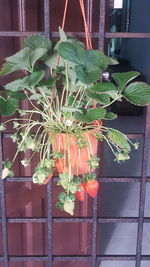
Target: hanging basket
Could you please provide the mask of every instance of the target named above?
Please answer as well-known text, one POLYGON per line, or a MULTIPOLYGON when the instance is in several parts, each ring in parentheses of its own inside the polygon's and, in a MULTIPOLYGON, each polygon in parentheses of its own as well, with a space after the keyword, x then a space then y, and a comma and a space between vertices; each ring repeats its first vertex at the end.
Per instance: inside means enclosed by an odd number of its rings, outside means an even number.
POLYGON ((88 160, 89 162, 91 156, 95 156, 97 154, 98 140, 97 140, 95 135, 97 131, 95 130, 92 130, 85 132, 82 134, 87 146, 83 148, 79 148, 79 146, 77 143, 76 137, 72 135, 68 134, 60 133, 61 134, 56 134, 53 139, 52 144, 53 151, 58 151, 62 153, 63 157, 57 160, 56 168, 59 173, 64 172, 70 172, 74 175, 80 175, 89 172, 89 167, 88 160))

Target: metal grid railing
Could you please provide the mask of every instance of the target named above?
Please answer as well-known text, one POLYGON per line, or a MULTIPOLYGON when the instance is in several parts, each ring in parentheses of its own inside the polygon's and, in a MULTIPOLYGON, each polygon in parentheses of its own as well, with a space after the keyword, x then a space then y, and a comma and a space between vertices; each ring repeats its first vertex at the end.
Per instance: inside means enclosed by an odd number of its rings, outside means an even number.
MULTIPOLYGON (((0 180, 1 204, 1 216, 0 221, 2 228, 3 256, 0 257, 0 262, 3 262, 3 267, 8 267, 10 262, 43 261, 47 261, 47 266, 52 267, 53 265, 53 261, 84 261, 91 262, 91 267, 96 267, 98 262, 103 261, 133 261, 136 263, 136 267, 140 267, 143 260, 150 261, 150 255, 142 255, 143 223, 150 223, 150 217, 144 217, 145 200, 146 190, 146 183, 150 182, 150 178, 147 176, 148 156, 150 132, 150 106, 147 109, 145 124, 145 130, 144 134, 135 134, 129 135, 136 138, 144 137, 143 148, 142 171, 142 176, 137 178, 129 177, 98 177, 98 180, 105 183, 114 182, 140 183, 139 217, 116 217, 108 218, 97 217, 97 199, 94 199, 93 204, 93 212, 92 217, 64 218, 60 218, 52 217, 52 182, 57 180, 57 178, 52 178, 54 179, 47 184, 48 217, 44 218, 10 218, 6 217, 5 182, 23 182, 32 181, 31 177, 21 177, 7 178, 6 181, 0 180), (47 223, 48 227, 48 252, 46 256, 34 256, 36 255, 28 256, 10 256, 8 253, 7 223, 47 223), (87 222, 92 224, 92 251, 91 255, 67 255, 69 256, 52 255, 52 225, 54 222, 65 223, 72 223, 87 222), (97 255, 97 227, 98 223, 138 223, 137 246, 135 255, 97 255)), ((98 38, 99 42, 99 49, 104 50, 104 38, 150 38, 150 33, 115 33, 105 32, 105 20, 106 0, 100 0, 99 32, 91 32, 91 36, 94 38, 98 38)), ((23 37, 35 33, 40 33, 44 34, 48 37, 57 37, 59 33, 50 31, 50 0, 44 0, 44 32, 26 32, 25 26, 19 27, 20 31, 0 31, 0 36, 13 37, 23 37)), ((2 171, 3 149, 2 138, 10 138, 10 134, 0 134, 0 168, 2 171)), ((19 6, 19 14, 25 14, 25 0, 18 0, 19 6)), ((90 7, 92 6, 93 0, 87 0, 88 13, 91 17, 91 12, 90 7)), ((77 32, 75 33, 68 33, 74 35, 84 37, 84 32, 77 32)), ((25 16, 22 15, 22 25, 25 25, 25 16)))

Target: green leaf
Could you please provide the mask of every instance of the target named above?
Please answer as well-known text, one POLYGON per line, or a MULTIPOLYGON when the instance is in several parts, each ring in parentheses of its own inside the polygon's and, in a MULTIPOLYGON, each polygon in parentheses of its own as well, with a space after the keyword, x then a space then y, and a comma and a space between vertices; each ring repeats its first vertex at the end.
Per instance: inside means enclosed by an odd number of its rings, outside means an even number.
POLYGON ((78 64, 80 64, 84 65, 85 59, 85 51, 84 49, 80 44, 76 43, 65 42, 61 42, 59 46, 57 52, 58 50, 59 55, 63 57, 63 58, 78 64))
POLYGON ((101 82, 103 83, 99 83, 93 86, 88 89, 87 88, 87 92, 88 96, 92 91, 92 93, 105 94, 114 99, 117 97, 118 93, 118 92, 114 84, 113 83, 105 82, 101 82))
POLYGON ((4 63, 0 72, 0 75, 7 75, 16 71, 20 70, 24 70, 25 69, 24 66, 25 65, 12 63, 11 62, 7 62, 5 63, 4 63))
POLYGON ((28 47, 26 47, 23 49, 11 56, 6 58, 6 63, 4 64, 0 73, 0 75, 4 75, 9 74, 18 70, 24 70, 31 71, 36 61, 42 57, 47 51, 45 48, 37 48, 34 50, 32 50, 28 47))
POLYGON ((74 69, 69 69, 68 76, 72 84, 74 84, 76 81, 77 77, 74 69))
MULTIPOLYGON (((29 70, 31 65, 30 62, 30 55, 31 51, 29 47, 28 49, 27 47, 23 49, 11 56, 6 58, 6 62, 8 62, 12 64, 16 64, 16 68, 18 65, 18 69, 23 70, 29 70)), ((15 70, 11 71, 12 72, 15 70)))
POLYGON ((18 99, 12 98, 8 98, 7 100, 1 99, 0 100, 0 113, 3 115, 10 116, 8 115, 13 115, 16 111, 19 105, 19 103, 18 99))
POLYGON ((8 97, 9 96, 10 96, 14 98, 19 100, 23 100, 26 99, 26 95, 24 93, 20 92, 14 92, 9 90, 8 89, 6 93, 8 97))
POLYGON ((44 61, 47 66, 53 69, 56 69, 58 66, 61 67, 59 66, 63 67, 65 66, 64 59, 63 59, 60 57, 59 56, 58 53, 54 53, 54 54, 49 55, 44 61), (58 57, 59 57, 59 61, 58 62, 58 57))
POLYGON ((32 73, 29 77, 29 86, 35 87, 44 77, 45 75, 45 71, 41 70, 42 71, 36 71, 32 73))
POLYGON ((86 84, 90 84, 98 80, 100 76, 100 70, 98 68, 94 70, 89 72, 85 69, 84 68, 84 67, 80 65, 76 65, 75 68, 76 73, 78 80, 80 80, 82 83, 86 84))
POLYGON ((4 162, 3 160, 3 166, 6 168, 11 169, 12 165, 12 164, 9 160, 5 160, 4 162))
POLYGON ((109 120, 113 120, 117 118, 117 114, 116 114, 112 112, 107 112, 105 115, 104 119, 109 120))
POLYGON ((61 27, 59 27, 59 32, 61 41, 67 41, 67 37, 64 31, 63 31, 61 27))
POLYGON ((64 112, 78 112, 82 114, 84 113, 81 111, 82 110, 74 107, 70 107, 66 106, 68 107, 64 106, 60 109, 64 112))
POLYGON ((48 80, 44 80, 46 79, 40 81, 38 86, 41 87, 46 86, 50 88, 51 87, 54 85, 55 81, 53 78, 54 77, 50 77, 48 80))
POLYGON ((102 70, 104 70, 108 67, 107 62, 107 58, 104 54, 104 53, 98 50, 86 50, 86 67, 88 70, 92 70, 96 68, 97 67, 98 67, 102 70))
POLYGON ((33 50, 30 56, 30 60, 32 68, 33 68, 33 67, 37 60, 38 60, 47 53, 47 50, 44 48, 35 48, 37 49, 33 50))
POLYGON ((102 104, 109 104, 110 102, 110 96, 106 94, 101 94, 92 92, 89 90, 88 92, 88 89, 86 93, 87 95, 88 96, 93 99, 102 104))
POLYGON ((108 134, 107 135, 109 140, 115 145, 122 150, 127 151, 125 152, 130 152, 131 149, 126 136, 117 130, 109 128, 108 134))
POLYGON ((15 80, 9 83, 4 86, 6 90, 15 91, 21 90, 27 88, 29 86, 28 83, 28 78, 30 77, 26 76, 28 77, 23 77, 25 78, 15 80))
POLYGON ((143 82, 136 82, 131 84, 124 90, 123 95, 129 102, 135 105, 144 106, 150 103, 150 86, 143 82))
POLYGON ((102 93, 109 91, 113 91, 113 90, 117 91, 117 90, 114 84, 109 82, 101 82, 103 83, 99 83, 89 88, 91 89, 88 90, 95 92, 104 92, 102 93))
POLYGON ((43 49, 50 50, 51 48, 51 44, 50 40, 45 37, 41 35, 33 35, 29 36, 29 37, 25 39, 24 44, 25 47, 28 47, 32 49, 41 48, 45 48, 43 49))
POLYGON ((112 74, 112 76, 113 78, 121 89, 124 89, 127 83, 128 83, 135 78, 140 75, 140 73, 136 71, 132 71, 130 72, 116 73, 112 74))
POLYGON ((107 56, 107 64, 110 65, 116 65, 120 63, 116 60, 118 59, 112 58, 107 56))
POLYGON ((65 192, 61 192, 58 197, 59 200, 63 203, 64 203, 67 197, 66 193, 65 192))
POLYGON ((68 98, 68 105, 71 106, 73 104, 74 100, 74 96, 72 95, 71 94, 68 98))
POLYGON ((92 121, 101 119, 105 117, 105 115, 106 111, 104 109, 100 108, 92 108, 94 109, 86 110, 82 110, 83 112, 83 114, 82 114, 78 112, 75 113, 75 116, 76 120, 80 120, 79 121, 87 123, 91 123, 92 121))

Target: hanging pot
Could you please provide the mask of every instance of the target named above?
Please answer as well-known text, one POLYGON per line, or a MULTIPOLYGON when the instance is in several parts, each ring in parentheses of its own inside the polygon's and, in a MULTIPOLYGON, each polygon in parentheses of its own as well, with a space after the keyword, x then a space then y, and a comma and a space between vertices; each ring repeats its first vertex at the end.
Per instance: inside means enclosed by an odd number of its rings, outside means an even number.
POLYGON ((90 159, 91 155, 93 156, 97 154, 98 140, 97 141, 95 134, 99 131, 93 130, 89 130, 91 131, 83 132, 83 134, 82 134, 87 144, 87 147, 81 148, 80 149, 78 145, 76 142, 76 137, 72 135, 63 133, 57 134, 53 137, 53 140, 52 145, 53 151, 58 151, 62 153, 63 157, 58 159, 57 160, 56 164, 56 168, 59 173, 64 172, 68 172, 73 174, 74 175, 78 175, 86 173, 90 171, 89 167, 88 162, 90 159))

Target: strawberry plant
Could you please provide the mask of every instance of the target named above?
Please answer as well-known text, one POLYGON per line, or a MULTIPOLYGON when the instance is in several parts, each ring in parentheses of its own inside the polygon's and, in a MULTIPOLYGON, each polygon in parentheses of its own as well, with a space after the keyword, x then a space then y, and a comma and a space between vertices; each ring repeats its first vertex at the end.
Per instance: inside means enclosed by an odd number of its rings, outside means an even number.
POLYGON ((39 155, 39 161, 33 174, 33 182, 39 184, 45 184, 51 179, 54 172, 57 171, 59 175, 59 180, 58 185, 62 187, 63 191, 59 197, 58 207, 64 210, 72 215, 74 210, 76 197, 83 202, 85 193, 88 193, 92 198, 96 197, 99 185, 95 178, 92 174, 99 165, 99 159, 96 155, 97 145, 98 140, 106 142, 114 155, 114 160, 121 162, 130 159, 130 155, 131 147, 138 149, 138 142, 131 142, 128 137, 116 129, 110 128, 105 126, 105 120, 113 120, 117 118, 117 114, 109 111, 112 103, 125 99, 129 102, 135 105, 144 106, 150 104, 150 86, 143 82, 138 82, 134 79, 139 76, 139 72, 135 71, 120 73, 115 73, 111 75, 111 82, 102 82, 102 75, 109 65, 117 64, 116 60, 108 57, 99 50, 87 50, 82 43, 74 38, 68 38, 60 28, 60 41, 53 43, 45 37, 41 35, 33 35, 26 38, 23 49, 11 56, 7 58, 0 72, 0 75, 8 75, 17 71, 22 71, 23 77, 20 77, 6 84, 4 93, 0 93, 0 114, 8 118, 8 120, 0 125, 0 130, 4 131, 8 122, 13 122, 13 127, 15 132, 12 137, 12 142, 16 143, 17 149, 13 159, 9 159, 4 162, 4 167, 2 173, 2 180, 7 177, 13 175, 12 168, 17 156, 19 152, 31 151, 27 155, 21 162, 24 167, 28 167, 32 162, 33 157, 38 153, 39 155), (31 108, 21 109, 20 103, 26 99, 29 103, 31 108), (18 115, 13 119, 8 116, 18 115), (49 150, 52 146, 52 152, 49 150), (92 176, 91 180, 87 179, 92 176))

